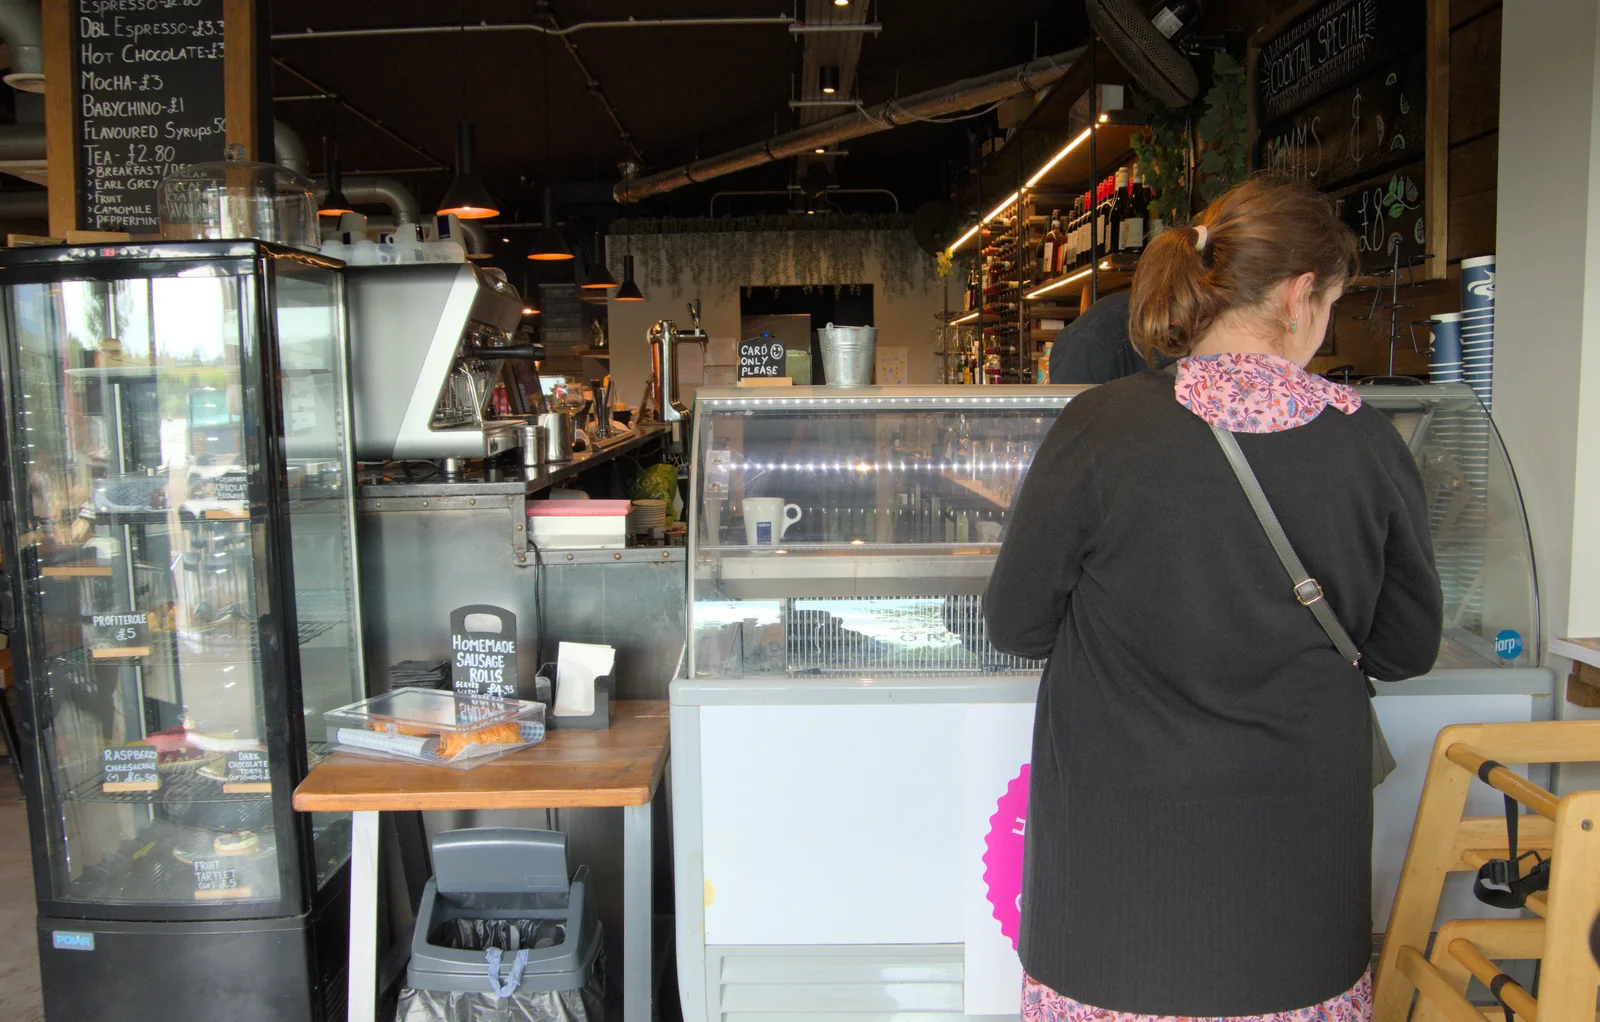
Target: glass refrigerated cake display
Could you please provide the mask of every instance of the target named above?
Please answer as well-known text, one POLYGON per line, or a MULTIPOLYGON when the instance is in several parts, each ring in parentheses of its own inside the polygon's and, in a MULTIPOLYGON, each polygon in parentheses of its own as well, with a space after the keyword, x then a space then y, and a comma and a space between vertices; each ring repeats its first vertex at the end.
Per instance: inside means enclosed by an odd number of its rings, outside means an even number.
MULTIPOLYGON (((671 688, 677 954, 685 1019, 713 1022, 731 1012, 873 1013, 884 1004, 937 1003, 958 1017, 1017 1017, 1021 971, 997 913, 1016 893, 996 885, 991 849, 1026 822, 1003 799, 1025 797, 1033 714, 1042 664, 1001 654, 986 639, 982 599, 1025 473, 1060 411, 1086 387, 701 388, 696 396, 689 507, 690 602, 685 664, 671 688), (762 980, 803 974, 816 1000, 762 980)), ((1447 723, 1548 717, 1554 678, 1538 663, 1539 619, 1530 540, 1514 475, 1489 418, 1468 387, 1363 387, 1362 397, 1390 419, 1418 462, 1445 598, 1445 633, 1436 667, 1428 676, 1381 688, 1376 706, 1401 768, 1375 792, 1374 918, 1385 919, 1434 735, 1447 723)))
POLYGON ((8 496, 5 560, 15 611, 12 639, 33 746, 28 779, 46 1006, 49 1017, 146 1018, 217 1007, 218 984, 252 1003, 252 1018, 323 1018, 323 1004, 342 1004, 343 990, 332 990, 341 960, 349 824, 338 817, 300 817, 289 806, 291 791, 321 751, 322 713, 363 695, 354 559, 345 310, 338 264, 249 241, 9 250, 0 256, 8 496))
MULTIPOLYGON (((699 391, 694 474, 690 678, 866 672, 1038 670, 1039 665, 995 653, 984 638, 980 601, 1018 488, 1053 418, 1079 388, 1031 388, 974 395, 944 388, 794 389, 781 395, 699 391)), ((1530 538, 1515 477, 1492 423, 1469 387, 1366 387, 1363 397, 1391 419, 1420 466, 1446 606, 1446 627, 1438 670, 1531 666, 1537 661, 1539 623, 1530 538)))

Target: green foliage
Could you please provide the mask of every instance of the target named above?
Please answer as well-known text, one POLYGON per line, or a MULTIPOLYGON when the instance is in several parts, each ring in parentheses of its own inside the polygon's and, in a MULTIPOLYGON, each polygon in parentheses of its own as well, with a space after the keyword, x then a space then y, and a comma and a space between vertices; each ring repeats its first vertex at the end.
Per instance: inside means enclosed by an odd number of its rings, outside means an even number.
POLYGON ((1152 204, 1153 213, 1171 225, 1186 224, 1190 217, 1188 172, 1188 147, 1187 134, 1188 108, 1174 108, 1136 93, 1135 103, 1151 130, 1134 134, 1131 141, 1148 185, 1156 190, 1158 197, 1152 204))
POLYGON ((1246 174, 1246 78, 1243 64, 1225 52, 1216 53, 1212 69, 1213 84, 1197 107, 1170 107, 1148 97, 1136 96, 1135 101, 1151 130, 1134 135, 1133 145, 1148 182, 1161 194, 1153 207, 1169 225, 1186 225, 1191 217, 1191 192, 1202 207, 1242 180, 1246 174), (1195 130, 1197 149, 1193 183, 1187 178, 1190 158, 1188 131, 1189 117, 1197 115, 1195 130))
POLYGON ((1196 132, 1200 153, 1197 170, 1200 200, 1204 206, 1244 179, 1246 172, 1246 78, 1243 65, 1227 53, 1219 51, 1213 61, 1213 85, 1204 98, 1205 111, 1196 124, 1196 132))

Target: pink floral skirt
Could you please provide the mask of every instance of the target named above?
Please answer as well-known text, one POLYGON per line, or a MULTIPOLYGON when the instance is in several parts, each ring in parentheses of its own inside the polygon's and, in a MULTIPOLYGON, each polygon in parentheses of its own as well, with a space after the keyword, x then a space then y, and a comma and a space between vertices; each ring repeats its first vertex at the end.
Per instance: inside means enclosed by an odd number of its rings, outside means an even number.
POLYGON ((1028 977, 1024 981, 1022 1022, 1371 1022, 1373 1001, 1372 994, 1372 978, 1369 971, 1349 990, 1318 1005, 1264 1015, 1222 1017, 1210 1016, 1156 1016, 1108 1010, 1082 1004, 1064 996, 1028 977))

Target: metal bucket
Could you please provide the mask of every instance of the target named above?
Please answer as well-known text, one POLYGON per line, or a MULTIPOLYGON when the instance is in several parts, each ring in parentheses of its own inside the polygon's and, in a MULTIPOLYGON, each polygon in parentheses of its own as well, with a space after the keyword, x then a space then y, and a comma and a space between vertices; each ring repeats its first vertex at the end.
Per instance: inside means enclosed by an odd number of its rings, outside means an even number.
POLYGON ((867 386, 871 384, 875 363, 876 329, 872 327, 835 326, 831 323, 818 330, 818 335, 826 385, 841 387, 867 386))

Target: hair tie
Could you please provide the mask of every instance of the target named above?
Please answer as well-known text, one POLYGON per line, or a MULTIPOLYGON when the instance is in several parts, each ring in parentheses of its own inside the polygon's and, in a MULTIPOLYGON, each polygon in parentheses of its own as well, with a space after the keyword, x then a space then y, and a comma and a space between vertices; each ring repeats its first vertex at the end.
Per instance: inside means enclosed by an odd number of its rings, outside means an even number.
POLYGON ((1197 252, 1203 252, 1208 242, 1208 230, 1206 226, 1202 225, 1196 225, 1192 228, 1195 233, 1195 247, 1197 252))

